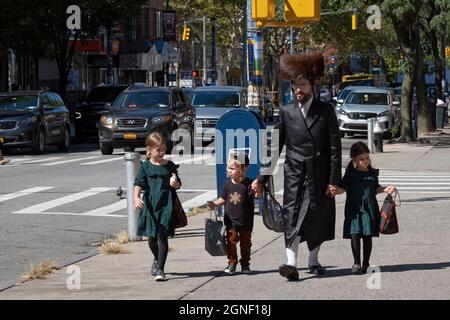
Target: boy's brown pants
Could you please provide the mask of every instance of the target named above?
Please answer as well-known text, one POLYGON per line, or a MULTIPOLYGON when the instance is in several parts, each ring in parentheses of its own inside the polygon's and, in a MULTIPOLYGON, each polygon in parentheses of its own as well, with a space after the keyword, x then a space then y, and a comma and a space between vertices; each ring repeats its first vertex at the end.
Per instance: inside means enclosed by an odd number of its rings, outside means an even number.
POLYGON ((251 240, 251 231, 240 231, 232 229, 227 229, 227 242, 228 256, 229 264, 237 264, 238 262, 237 247, 237 243, 240 242, 241 256, 240 262, 242 266, 247 266, 250 264, 251 246, 252 245, 251 240))

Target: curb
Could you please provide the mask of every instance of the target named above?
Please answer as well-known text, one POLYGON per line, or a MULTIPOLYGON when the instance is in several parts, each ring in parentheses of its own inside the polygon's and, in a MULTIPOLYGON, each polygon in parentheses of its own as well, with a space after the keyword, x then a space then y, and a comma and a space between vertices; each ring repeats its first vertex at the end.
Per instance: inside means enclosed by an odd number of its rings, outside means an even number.
MULTIPOLYGON (((75 263, 88 259, 97 255, 100 254, 100 250, 96 248, 91 250, 86 253, 79 255, 73 257, 63 261, 61 263, 57 263, 56 270, 60 270, 75 263)), ((2 292, 12 288, 19 285, 23 283, 23 282, 18 281, 20 282, 13 281, 15 282, 11 282, 3 287, 0 287, 0 292, 2 292)))

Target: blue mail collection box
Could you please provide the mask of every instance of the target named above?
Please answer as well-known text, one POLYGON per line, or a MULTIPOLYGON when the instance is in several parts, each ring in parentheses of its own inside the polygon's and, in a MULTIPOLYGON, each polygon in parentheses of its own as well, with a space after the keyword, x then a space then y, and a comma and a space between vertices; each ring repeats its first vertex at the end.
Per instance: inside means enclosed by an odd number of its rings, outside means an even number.
MULTIPOLYGON (((226 173, 227 161, 232 153, 238 153, 245 152, 249 158, 250 164, 246 175, 251 179, 255 179, 260 172, 262 147, 264 142, 261 139, 260 130, 266 128, 264 122, 258 113, 245 109, 237 109, 226 112, 219 120, 216 126, 215 150, 216 156, 216 176, 217 196, 219 197, 221 193, 223 185, 228 178, 226 173)), ((223 211, 219 211, 221 215, 223 211)))

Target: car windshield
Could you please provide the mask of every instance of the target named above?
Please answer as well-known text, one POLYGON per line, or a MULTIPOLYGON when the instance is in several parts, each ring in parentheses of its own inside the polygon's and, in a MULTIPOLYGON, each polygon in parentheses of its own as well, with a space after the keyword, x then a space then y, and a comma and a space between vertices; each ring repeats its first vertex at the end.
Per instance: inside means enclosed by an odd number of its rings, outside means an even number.
POLYGON ((92 89, 88 95, 87 96, 85 100, 87 103, 104 102, 114 102, 119 94, 127 87, 98 87, 93 89, 92 89))
POLYGON ((352 94, 347 98, 346 103, 351 104, 372 105, 388 105, 388 95, 385 93, 377 93, 357 92, 352 92, 352 94))
POLYGON ((341 100, 345 100, 350 93, 351 91, 352 93, 352 89, 344 89, 339 96, 339 98, 337 99, 341 100))
POLYGON ((0 97, 0 110, 28 110, 37 108, 37 104, 38 98, 39 97, 32 95, 28 96, 6 96, 0 97))
POLYGON ((240 105, 239 92, 233 91, 205 91, 197 92, 193 91, 190 96, 190 100, 192 105, 198 107, 206 107, 204 106, 213 107, 239 107, 240 105))
POLYGON ((169 92, 160 92, 154 91, 152 92, 135 92, 123 94, 118 98, 114 104, 114 107, 119 108, 168 108, 169 104, 169 92))

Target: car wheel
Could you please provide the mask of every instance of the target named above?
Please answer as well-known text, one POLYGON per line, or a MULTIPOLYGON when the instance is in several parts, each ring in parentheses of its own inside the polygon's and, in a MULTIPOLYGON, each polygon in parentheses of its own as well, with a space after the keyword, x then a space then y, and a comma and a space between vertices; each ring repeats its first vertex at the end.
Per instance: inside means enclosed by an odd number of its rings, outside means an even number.
POLYGON ((38 134, 34 142, 33 149, 33 153, 36 154, 40 154, 44 153, 45 149, 45 135, 42 129, 41 128, 38 132, 38 134))
POLYGON ((130 147, 132 146, 128 147, 125 147, 124 150, 126 152, 134 152, 135 151, 135 147, 130 147))
POLYGON ((81 134, 76 134, 76 135, 75 139, 76 143, 86 143, 88 139, 89 138, 85 135, 81 134))
POLYGON ((112 146, 108 144, 100 143, 100 149, 102 154, 105 155, 110 155, 112 154, 114 149, 113 148, 112 146))
POLYGON ((70 147, 70 134, 69 129, 67 126, 64 131, 63 139, 59 145, 58 143, 58 150, 62 152, 66 152, 69 151, 70 147))

